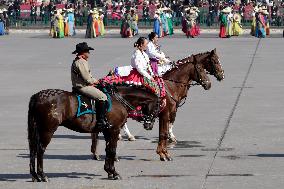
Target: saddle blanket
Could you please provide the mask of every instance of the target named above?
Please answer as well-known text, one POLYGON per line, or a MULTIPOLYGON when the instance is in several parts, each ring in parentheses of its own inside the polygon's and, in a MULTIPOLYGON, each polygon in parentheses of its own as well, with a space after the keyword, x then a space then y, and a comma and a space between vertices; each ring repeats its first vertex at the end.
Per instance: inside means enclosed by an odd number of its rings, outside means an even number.
MULTIPOLYGON (((76 116, 79 117, 86 114, 96 114, 95 103, 96 103, 93 99, 91 102, 91 99, 85 96, 76 94, 78 95, 76 95, 78 102, 77 112, 76 116), (93 104, 92 106, 92 102, 93 100, 93 104)), ((108 104, 107 111, 110 112, 112 108, 112 101, 110 95, 108 93, 104 93, 107 95, 108 100, 108 104)))

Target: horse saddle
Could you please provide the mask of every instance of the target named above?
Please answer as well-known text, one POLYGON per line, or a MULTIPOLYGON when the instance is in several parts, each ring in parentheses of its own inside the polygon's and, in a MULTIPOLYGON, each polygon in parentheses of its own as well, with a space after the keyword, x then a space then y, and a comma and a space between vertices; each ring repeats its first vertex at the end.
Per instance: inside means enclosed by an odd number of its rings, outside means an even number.
MULTIPOLYGON (((83 94, 75 88, 72 88, 72 92, 75 96, 76 95, 78 103, 76 117, 79 117, 86 114, 96 114, 96 110, 95 105, 96 101, 90 98, 83 94)), ((102 92, 104 92, 106 95, 108 99, 108 104, 107 111, 110 112, 112 107, 112 101, 110 96, 107 90, 103 89, 102 92)))

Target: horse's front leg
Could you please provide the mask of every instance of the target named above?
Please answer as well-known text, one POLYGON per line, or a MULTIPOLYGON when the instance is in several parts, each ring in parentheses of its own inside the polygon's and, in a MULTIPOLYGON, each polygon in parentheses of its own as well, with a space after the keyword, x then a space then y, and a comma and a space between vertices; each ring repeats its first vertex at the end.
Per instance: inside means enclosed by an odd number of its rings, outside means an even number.
POLYGON ((108 174, 108 178, 116 180, 121 179, 120 175, 116 172, 114 165, 114 161, 116 160, 116 151, 118 138, 120 130, 118 129, 113 130, 109 129, 106 129, 103 133, 105 138, 106 144, 106 150, 105 148, 106 153, 106 157, 105 162, 104 169, 108 174))
POLYGON ((93 155, 93 159, 95 160, 99 160, 101 159, 99 154, 97 152, 97 147, 99 143, 98 137, 98 133, 91 133, 92 143, 91 147, 91 151, 93 155))
POLYGON ((165 112, 160 113, 159 118, 159 139, 158 146, 156 152, 159 154, 161 162, 162 161, 167 161, 167 160, 171 161, 172 159, 167 151, 167 143, 169 127, 169 114, 167 111, 163 111, 165 112))

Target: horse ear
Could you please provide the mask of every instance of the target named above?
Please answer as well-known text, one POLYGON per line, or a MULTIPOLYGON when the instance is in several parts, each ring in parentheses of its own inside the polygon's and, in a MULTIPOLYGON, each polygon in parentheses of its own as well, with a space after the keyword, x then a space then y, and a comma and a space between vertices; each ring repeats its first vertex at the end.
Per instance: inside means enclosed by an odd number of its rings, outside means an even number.
POLYGON ((216 48, 214 48, 211 52, 211 54, 216 54, 216 48))

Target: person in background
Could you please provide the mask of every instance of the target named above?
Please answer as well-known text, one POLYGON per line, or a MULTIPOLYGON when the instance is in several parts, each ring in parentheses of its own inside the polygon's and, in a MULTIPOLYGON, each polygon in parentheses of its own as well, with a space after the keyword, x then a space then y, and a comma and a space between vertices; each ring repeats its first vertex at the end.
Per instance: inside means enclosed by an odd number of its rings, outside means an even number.
POLYGON ((30 19, 31 17, 31 25, 34 21, 35 25, 37 20, 37 15, 36 10, 37 12, 37 7, 36 7, 34 2, 31 6, 30 19))

